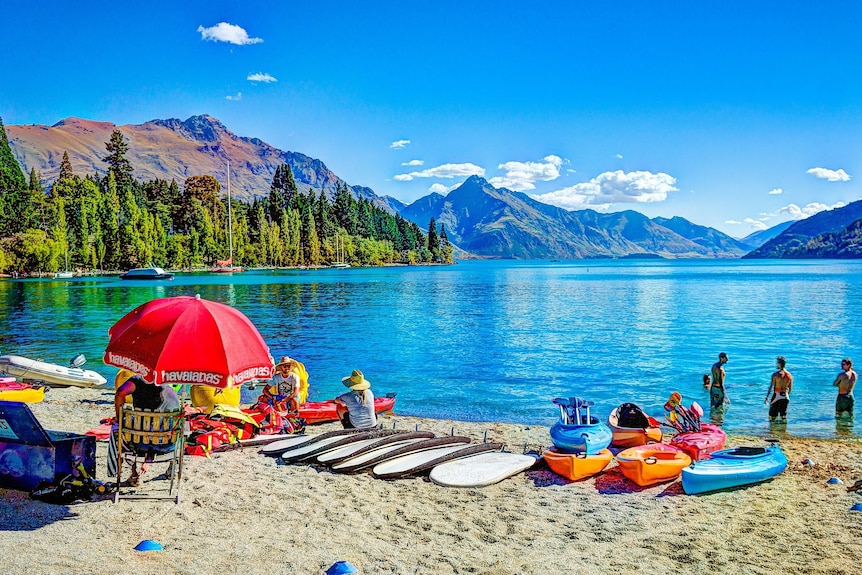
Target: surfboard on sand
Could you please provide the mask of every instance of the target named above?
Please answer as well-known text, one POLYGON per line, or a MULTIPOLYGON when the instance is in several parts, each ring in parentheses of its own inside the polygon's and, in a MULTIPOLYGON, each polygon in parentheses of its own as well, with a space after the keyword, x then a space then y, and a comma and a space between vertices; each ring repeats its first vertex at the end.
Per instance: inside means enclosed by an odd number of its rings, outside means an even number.
POLYGON ((411 432, 405 431, 380 438, 374 437, 360 441, 355 442, 340 448, 325 452, 317 456, 317 462, 328 465, 334 465, 346 459, 358 456, 368 452, 387 445, 396 444, 403 445, 406 440, 412 439, 416 440, 429 439, 434 437, 434 433, 427 431, 419 431, 411 432))
POLYGON ((239 440, 233 443, 226 443, 212 450, 214 452, 220 452, 227 451, 249 447, 253 447, 264 446, 278 441, 282 441, 300 436, 291 434, 272 434, 270 435, 259 435, 252 438, 239 440))
POLYGON ((430 480, 439 485, 453 487, 481 487, 494 484, 528 469, 534 465, 537 459, 530 455, 501 452, 488 452, 447 462, 435 466, 429 474, 430 480))
POLYGON ((434 437, 430 438, 399 438, 399 441, 386 445, 376 447, 362 453, 357 453, 337 463, 331 463, 331 471, 338 473, 352 473, 364 470, 390 458, 409 452, 457 443, 462 445, 469 443, 469 438, 463 437, 434 437))
POLYGON ((361 432, 363 430, 355 429, 343 429, 329 432, 317 435, 308 435, 302 434, 269 444, 260 450, 260 453, 272 457, 277 457, 286 451, 297 448, 308 443, 317 442, 333 437, 341 437, 361 432))
POLYGON ((395 479, 419 474, 430 469, 446 461, 472 455, 501 449, 502 445, 498 443, 483 443, 472 445, 453 445, 411 453, 377 464, 372 470, 373 476, 383 479, 395 479))
POLYGON ((351 444, 369 439, 379 439, 400 433, 400 431, 374 429, 344 436, 335 436, 318 441, 313 443, 309 443, 296 448, 285 451, 280 456, 283 463, 291 463, 310 460, 323 453, 351 444))

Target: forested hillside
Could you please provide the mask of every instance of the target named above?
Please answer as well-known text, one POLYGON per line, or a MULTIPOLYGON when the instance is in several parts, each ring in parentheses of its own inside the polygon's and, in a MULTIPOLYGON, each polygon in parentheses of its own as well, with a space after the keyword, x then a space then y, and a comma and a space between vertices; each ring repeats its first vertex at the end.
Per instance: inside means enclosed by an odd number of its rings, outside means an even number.
POLYGON ((283 164, 277 169, 268 194, 247 203, 232 198, 230 209, 220 183, 211 175, 194 175, 181 182, 156 179, 142 182, 134 178, 134 167, 127 158, 128 144, 121 131, 114 130, 105 146, 106 176, 75 174, 65 153, 58 177, 47 192, 38 172, 32 168, 28 181, 12 154, 4 128, 0 120, 0 271, 54 272, 64 268, 67 254, 71 268, 87 270, 121 270, 152 265, 175 269, 203 269, 229 257, 228 212, 232 216, 233 264, 249 267, 272 266, 326 265, 336 260, 336 243, 343 244, 342 260, 355 265, 379 265, 390 263, 451 262, 452 249, 443 229, 439 233, 432 219, 427 237, 417 225, 354 196, 346 186, 340 186, 331 201, 323 193, 298 191, 290 166, 283 164))

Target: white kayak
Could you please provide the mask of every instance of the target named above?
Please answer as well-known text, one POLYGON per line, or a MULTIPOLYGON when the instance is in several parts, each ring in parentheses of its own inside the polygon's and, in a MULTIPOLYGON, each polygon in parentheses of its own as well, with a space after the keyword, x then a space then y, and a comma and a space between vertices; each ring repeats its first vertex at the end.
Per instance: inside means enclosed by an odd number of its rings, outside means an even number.
POLYGON ((63 366, 42 361, 14 355, 0 356, 0 371, 23 379, 40 380, 50 385, 85 387, 96 387, 104 385, 107 381, 104 377, 94 371, 81 369, 72 365, 68 366, 63 366))

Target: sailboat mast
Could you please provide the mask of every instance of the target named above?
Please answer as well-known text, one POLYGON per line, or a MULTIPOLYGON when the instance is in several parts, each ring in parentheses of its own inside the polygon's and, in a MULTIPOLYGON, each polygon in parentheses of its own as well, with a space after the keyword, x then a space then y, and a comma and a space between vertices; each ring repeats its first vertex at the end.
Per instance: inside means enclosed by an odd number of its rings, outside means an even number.
POLYGON ((228 158, 227 165, 227 187, 228 209, 228 219, 229 241, 229 260, 232 265, 232 216, 231 199, 230 176, 230 163, 228 158))

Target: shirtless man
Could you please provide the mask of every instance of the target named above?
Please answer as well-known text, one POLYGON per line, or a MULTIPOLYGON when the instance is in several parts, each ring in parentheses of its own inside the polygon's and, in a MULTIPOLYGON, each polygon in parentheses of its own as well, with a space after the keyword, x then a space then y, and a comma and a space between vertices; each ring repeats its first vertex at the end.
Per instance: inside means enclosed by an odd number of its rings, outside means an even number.
POLYGON ((840 417, 845 410, 851 418, 853 416, 854 398, 852 394, 857 378, 857 374, 852 367, 852 360, 846 357, 841 363, 842 372, 836 378, 832 385, 838 387, 838 395, 836 399, 836 417, 840 417))
POLYGON ((777 364, 778 370, 772 374, 771 381, 766 396, 765 403, 770 403, 769 414, 770 421, 773 421, 780 415, 783 422, 786 422, 786 413, 789 402, 789 398, 792 388, 793 378, 791 373, 785 369, 786 359, 782 356, 778 356, 776 360, 777 364))
MULTIPOLYGON (((710 391, 710 408, 717 408, 730 403, 726 396, 725 387, 725 379, 726 373, 723 365, 728 362, 728 355, 722 351, 719 355, 719 361, 714 364, 711 369, 712 381, 709 387, 710 391)), ((704 384, 706 387, 706 378, 704 384)))

